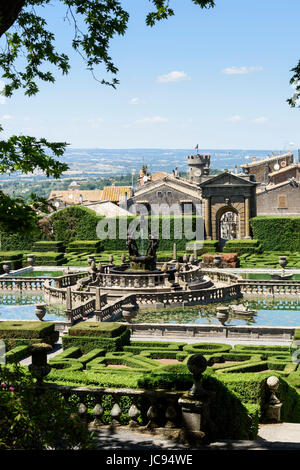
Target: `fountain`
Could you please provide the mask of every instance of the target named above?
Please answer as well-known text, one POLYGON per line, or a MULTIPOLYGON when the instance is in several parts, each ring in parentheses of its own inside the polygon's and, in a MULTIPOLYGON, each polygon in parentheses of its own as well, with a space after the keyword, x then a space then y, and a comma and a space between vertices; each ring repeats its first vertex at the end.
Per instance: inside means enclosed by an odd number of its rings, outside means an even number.
MULTIPOLYGON (((46 282, 43 290, 50 296, 66 298, 66 289, 74 285, 73 294, 75 303, 79 297, 86 302, 93 298, 99 288, 107 306, 106 309, 114 310, 109 308, 112 304, 117 304, 119 300, 123 302, 124 308, 124 316, 130 321, 133 311, 131 304, 147 308, 162 308, 166 306, 193 305, 230 301, 241 297, 240 288, 238 281, 238 276, 223 274, 220 280, 218 272, 204 272, 194 253, 189 257, 185 254, 182 262, 176 261, 177 255, 174 247, 174 259, 170 261, 157 261, 157 251, 159 244, 158 236, 154 234, 148 238, 148 245, 140 253, 135 239, 130 233, 127 238, 128 260, 124 254, 120 264, 113 263, 113 257, 110 257, 109 264, 96 264, 94 260, 90 258, 90 266, 85 276, 79 278, 75 275, 66 279, 57 278, 53 287, 46 282)), ((115 310, 121 307, 121 304, 116 306, 115 310)))

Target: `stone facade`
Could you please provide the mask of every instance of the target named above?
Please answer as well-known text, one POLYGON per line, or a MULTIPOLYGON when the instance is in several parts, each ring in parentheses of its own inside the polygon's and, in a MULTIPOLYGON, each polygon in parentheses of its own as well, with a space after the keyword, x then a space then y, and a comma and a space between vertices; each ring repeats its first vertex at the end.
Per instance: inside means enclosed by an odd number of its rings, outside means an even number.
POLYGON ((183 213, 190 214, 202 214, 202 202, 201 191, 196 184, 194 184, 185 179, 171 176, 167 176, 157 181, 149 182, 138 189, 128 202, 128 208, 132 210, 135 205, 136 212, 141 214, 146 213, 150 215, 156 215, 160 213, 164 214, 169 214, 169 208, 174 208, 174 213, 179 214, 183 213))
POLYGON ((276 185, 268 186, 259 190, 257 194, 257 216, 282 216, 286 217, 293 216, 300 216, 300 183, 286 181, 276 185))
POLYGON ((258 161, 256 157, 252 157, 252 162, 248 164, 240 165, 245 174, 250 175, 254 175, 257 182, 268 184, 270 182, 270 178, 269 174, 282 168, 286 168, 294 163, 294 159, 293 154, 289 152, 285 154, 274 156, 260 160, 258 161))

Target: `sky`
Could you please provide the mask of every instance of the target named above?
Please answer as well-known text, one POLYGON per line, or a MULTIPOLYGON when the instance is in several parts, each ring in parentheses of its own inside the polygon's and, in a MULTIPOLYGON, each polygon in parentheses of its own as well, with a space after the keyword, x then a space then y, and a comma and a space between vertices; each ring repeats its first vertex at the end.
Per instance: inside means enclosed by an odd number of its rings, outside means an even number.
MULTIPOLYGON (((289 82, 292 75, 291 69, 296 66, 300 58, 300 34, 299 30, 300 2, 295 0, 215 0, 216 8, 203 10, 188 0, 169 0, 175 11, 175 16, 150 28, 145 25, 145 18, 150 6, 149 0, 122 0, 122 4, 131 15, 126 36, 113 38, 110 54, 119 70, 118 77, 120 83, 116 89, 101 85, 92 76, 79 55, 70 46, 74 31, 65 18, 65 7, 57 0, 42 10, 56 37, 57 49, 69 53, 72 69, 66 77, 57 72, 55 85, 41 83, 38 95, 28 98, 18 90, 11 99, 0 97, 0 122, 4 128, 0 138, 6 138, 13 134, 20 134, 46 138, 52 141, 67 141, 71 148, 172 148, 193 149, 197 143, 200 149, 292 149, 300 147, 300 108, 290 108, 286 100, 291 97, 294 91, 289 82)), ((95 72, 100 79, 109 77, 100 65, 95 72)))

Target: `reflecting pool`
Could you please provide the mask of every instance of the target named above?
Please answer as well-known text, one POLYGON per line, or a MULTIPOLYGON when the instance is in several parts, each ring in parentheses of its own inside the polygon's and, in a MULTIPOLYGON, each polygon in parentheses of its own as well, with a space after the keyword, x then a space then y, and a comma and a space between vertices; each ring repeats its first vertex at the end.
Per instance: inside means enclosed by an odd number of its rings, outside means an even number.
MULTIPOLYGON (((247 301, 249 309, 256 309, 255 315, 230 315, 226 325, 235 326, 246 325, 269 326, 296 326, 300 327, 300 300, 294 300, 278 299, 275 301, 270 301, 262 299, 247 301)), ((205 305, 181 308, 167 308, 160 310, 140 310, 136 316, 131 320, 135 323, 170 323, 184 324, 221 325, 216 316, 216 309, 218 305, 233 305, 239 302, 232 302, 231 304, 205 305)), ((241 303, 247 305, 244 299, 241 303)))
MULTIPOLYGON (((0 293, 0 320, 38 320, 35 314, 35 304, 44 303, 44 298, 42 293, 23 294, 15 293, 8 294, 0 293)), ((65 321, 66 319, 64 315, 64 306, 60 304, 46 305, 46 314, 43 320, 46 321, 65 321)))

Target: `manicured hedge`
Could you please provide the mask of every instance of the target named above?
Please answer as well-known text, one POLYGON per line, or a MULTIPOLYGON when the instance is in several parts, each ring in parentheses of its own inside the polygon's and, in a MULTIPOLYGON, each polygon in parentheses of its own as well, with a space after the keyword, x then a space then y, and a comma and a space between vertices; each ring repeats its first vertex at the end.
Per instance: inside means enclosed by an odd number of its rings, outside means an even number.
POLYGON ((11 268, 12 270, 16 270, 22 268, 22 263, 23 253, 20 251, 1 251, 0 254, 0 263, 2 268, 3 262, 4 261, 11 261, 11 268))
POLYGON ((111 322, 80 322, 69 329, 69 336, 86 336, 99 337, 97 336, 113 338, 119 336, 127 330, 127 326, 123 324, 111 322))
POLYGON ((29 346, 37 342, 41 342, 53 345, 57 342, 59 336, 59 332, 55 330, 55 324, 50 322, 18 321, 0 321, 0 337, 5 343, 7 349, 10 350, 13 348, 21 346, 29 346))
MULTIPOLYGON (((43 266, 43 265, 48 266, 60 266, 64 263, 65 259, 64 257, 64 253, 52 252, 32 252, 35 256, 35 264, 43 266)), ((26 260, 27 256, 25 254, 24 258, 24 262, 26 265, 26 260)))
POLYGON ((125 330, 120 336, 114 337, 107 337, 102 335, 94 336, 81 336, 63 335, 62 340, 63 348, 66 349, 72 346, 79 347, 84 354, 85 354, 96 348, 101 349, 105 349, 108 351, 121 351, 124 345, 129 344, 130 338, 130 330, 125 330))
POLYGON ((188 353, 191 354, 195 354, 199 353, 204 354, 209 354, 216 353, 227 352, 231 350, 231 346, 229 345, 218 343, 192 343, 194 344, 189 344, 183 347, 183 351, 188 353))
POLYGON ((61 253, 65 251, 65 247, 62 241, 38 241, 36 242, 35 242, 32 249, 38 252, 59 252, 61 253))
POLYGON ((195 245, 196 244, 197 252, 198 256, 204 253, 215 253, 219 251, 219 241, 217 240, 209 240, 199 241, 195 240, 188 243, 186 247, 187 251, 194 251, 195 245))
POLYGON ((300 251, 300 217, 255 217, 250 220, 251 227, 253 232, 253 237, 259 240, 264 250, 269 251, 288 251, 295 252, 300 251))
POLYGON ((262 249, 262 247, 258 240, 228 240, 225 244, 223 251, 225 253, 236 253, 239 255, 246 253, 252 254, 255 253, 261 253, 262 249))
POLYGON ((83 253, 89 253, 89 254, 102 252, 101 251, 103 250, 103 246, 101 241, 99 240, 86 240, 82 241, 76 241, 69 243, 67 247, 66 252, 83 253))
POLYGON ((7 363, 11 363, 18 362, 25 358, 29 356, 31 352, 31 348, 29 346, 25 345, 23 346, 17 346, 10 350, 6 353, 5 358, 7 363))

